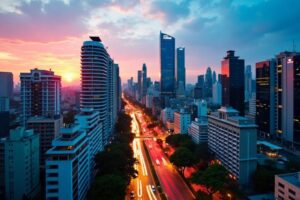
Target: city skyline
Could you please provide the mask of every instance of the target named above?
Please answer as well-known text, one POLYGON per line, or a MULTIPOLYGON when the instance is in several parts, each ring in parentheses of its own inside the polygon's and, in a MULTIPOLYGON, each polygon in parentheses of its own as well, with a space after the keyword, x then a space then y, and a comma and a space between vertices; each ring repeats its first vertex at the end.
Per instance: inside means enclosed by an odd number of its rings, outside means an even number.
POLYGON ((119 72, 124 83, 131 75, 130 69, 136 70, 145 62, 148 68, 148 75, 155 80, 159 80, 159 30, 176 37, 178 46, 186 47, 186 67, 187 83, 195 83, 199 74, 203 74, 208 66, 219 72, 224 51, 231 49, 236 50, 241 57, 245 59, 245 64, 251 64, 253 69, 257 61, 272 57, 278 52, 284 50, 293 50, 293 39, 297 48, 299 34, 297 18, 299 11, 299 2, 293 1, 294 6, 282 4, 280 0, 272 1, 251 1, 251 3, 244 1, 215 1, 211 2, 185 1, 174 1, 170 2, 164 1, 103 1, 97 4, 90 1, 21 1, 3 1, 0 5, 0 23, 5 29, 0 30, 0 40, 2 44, 0 48, 0 67, 2 71, 12 71, 14 75, 14 82, 18 82, 20 73, 36 67, 47 70, 51 69, 61 76, 63 86, 74 85, 79 85, 80 77, 80 47, 88 35, 99 35, 104 40, 110 54, 117 60, 121 67, 119 72), (266 9, 283 11, 278 13, 265 12, 266 9), (99 13, 108 16, 104 18, 99 13), (219 38, 220 32, 224 34, 219 38))

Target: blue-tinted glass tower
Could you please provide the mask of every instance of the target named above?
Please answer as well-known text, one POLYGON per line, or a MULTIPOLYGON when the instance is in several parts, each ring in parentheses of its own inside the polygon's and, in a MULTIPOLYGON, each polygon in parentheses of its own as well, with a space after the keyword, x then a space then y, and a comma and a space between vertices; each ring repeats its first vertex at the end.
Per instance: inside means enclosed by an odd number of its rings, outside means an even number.
POLYGON ((160 95, 161 101, 161 108, 168 106, 169 99, 174 97, 175 91, 175 38, 167 34, 160 32, 160 69, 161 75, 160 73, 161 82, 160 80, 161 85, 160 90, 161 88, 161 97, 160 95))

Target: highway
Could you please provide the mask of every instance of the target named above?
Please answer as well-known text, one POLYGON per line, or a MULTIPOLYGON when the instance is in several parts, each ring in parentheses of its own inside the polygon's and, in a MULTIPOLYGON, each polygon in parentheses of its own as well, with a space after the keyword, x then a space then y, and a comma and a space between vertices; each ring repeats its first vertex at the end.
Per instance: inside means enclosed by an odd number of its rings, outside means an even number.
MULTIPOLYGON (((130 190, 134 190, 135 195, 135 199, 160 199, 157 191, 152 193, 150 192, 152 191, 149 185, 154 185, 154 180, 149 166, 149 162, 153 163, 161 185, 162 190, 166 195, 168 200, 190 200, 195 199, 193 194, 175 168, 171 163, 155 140, 156 139, 153 135, 153 130, 148 129, 145 117, 138 108, 135 107, 127 101, 126 109, 130 114, 133 119, 132 122, 132 130, 136 136, 133 142, 133 149, 135 157, 139 160, 139 164, 136 166, 138 170, 139 174, 138 178, 132 180, 132 182, 130 186, 130 190), (143 140, 144 141, 151 157, 151 161, 148 161, 142 145, 143 140)), ((161 129, 158 138, 166 138, 161 129)))

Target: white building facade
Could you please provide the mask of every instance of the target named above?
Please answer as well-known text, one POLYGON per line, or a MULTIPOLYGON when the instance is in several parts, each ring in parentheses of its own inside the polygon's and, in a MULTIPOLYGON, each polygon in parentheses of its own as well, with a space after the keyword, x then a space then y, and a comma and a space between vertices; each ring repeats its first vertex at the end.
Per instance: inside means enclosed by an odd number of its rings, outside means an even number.
POLYGON ((177 134, 187 134, 188 132, 188 128, 191 122, 191 117, 190 113, 187 112, 183 109, 181 109, 180 112, 175 112, 174 115, 174 133, 177 134))
POLYGON ((191 137, 193 141, 197 144, 203 143, 207 142, 208 136, 208 125, 207 118, 199 118, 201 119, 195 118, 195 121, 192 121, 190 126, 188 130, 188 133, 191 137))

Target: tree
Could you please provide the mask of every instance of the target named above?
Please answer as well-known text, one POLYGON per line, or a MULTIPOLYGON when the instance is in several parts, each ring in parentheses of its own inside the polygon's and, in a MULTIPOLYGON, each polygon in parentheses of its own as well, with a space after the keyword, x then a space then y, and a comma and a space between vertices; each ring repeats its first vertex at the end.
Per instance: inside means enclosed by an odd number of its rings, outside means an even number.
POLYGON ((200 189, 196 194, 196 199, 199 200, 212 200, 212 197, 206 193, 201 191, 200 189))
POLYGON ((99 176, 101 177, 96 177, 96 179, 89 192, 88 193, 88 199, 93 200, 123 200, 126 193, 127 184, 125 180, 120 176, 113 174, 108 174, 110 175, 99 176))
POLYGON ((194 183, 202 185, 205 185, 210 196, 212 196, 214 193, 223 189, 225 185, 229 180, 228 172, 227 171, 222 165, 217 164, 213 164, 209 166, 208 167, 206 170, 202 171, 198 171, 193 174, 190 180, 193 184, 194 183))
POLYGON ((179 148, 175 150, 175 151, 170 157, 170 161, 179 169, 180 173, 184 176, 184 171, 186 167, 188 167, 193 166, 196 162, 196 160, 193 154, 188 148, 184 147, 179 147, 179 148))
POLYGON ((296 160, 292 159, 286 162, 286 164, 285 169, 290 172, 293 172, 300 171, 300 162, 296 160))

